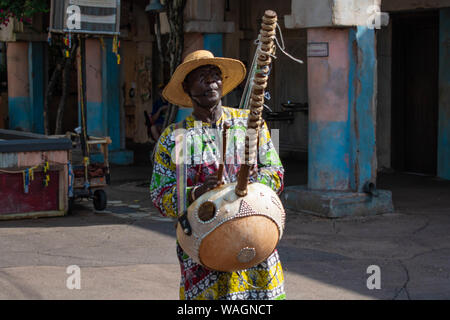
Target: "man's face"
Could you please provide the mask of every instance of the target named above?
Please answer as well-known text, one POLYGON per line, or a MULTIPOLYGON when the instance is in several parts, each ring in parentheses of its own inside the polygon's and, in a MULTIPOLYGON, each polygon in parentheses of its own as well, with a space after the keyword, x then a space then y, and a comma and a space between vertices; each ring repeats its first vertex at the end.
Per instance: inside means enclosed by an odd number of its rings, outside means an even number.
POLYGON ((188 74, 183 85, 184 89, 192 99, 195 105, 205 108, 211 108, 217 105, 222 96, 222 75, 220 70, 218 67, 211 65, 208 65, 197 68, 188 74))

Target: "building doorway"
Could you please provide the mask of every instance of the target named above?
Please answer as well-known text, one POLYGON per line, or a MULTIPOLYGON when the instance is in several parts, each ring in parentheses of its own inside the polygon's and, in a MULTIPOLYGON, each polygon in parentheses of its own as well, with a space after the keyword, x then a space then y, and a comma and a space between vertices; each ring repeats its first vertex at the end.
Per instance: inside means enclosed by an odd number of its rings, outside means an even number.
POLYGON ((439 57, 439 16, 438 11, 427 11, 423 12, 391 14, 393 26, 392 35, 392 136, 391 144, 392 150, 392 168, 399 171, 436 175, 437 169, 438 112, 438 79, 439 57))

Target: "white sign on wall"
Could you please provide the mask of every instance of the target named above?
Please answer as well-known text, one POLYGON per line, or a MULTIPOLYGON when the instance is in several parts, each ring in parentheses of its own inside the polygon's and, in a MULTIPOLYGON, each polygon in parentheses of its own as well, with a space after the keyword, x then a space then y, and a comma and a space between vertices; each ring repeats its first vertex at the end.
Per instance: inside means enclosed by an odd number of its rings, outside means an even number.
POLYGON ((327 42, 311 42, 307 44, 307 56, 310 57, 328 57, 329 55, 329 47, 327 42))

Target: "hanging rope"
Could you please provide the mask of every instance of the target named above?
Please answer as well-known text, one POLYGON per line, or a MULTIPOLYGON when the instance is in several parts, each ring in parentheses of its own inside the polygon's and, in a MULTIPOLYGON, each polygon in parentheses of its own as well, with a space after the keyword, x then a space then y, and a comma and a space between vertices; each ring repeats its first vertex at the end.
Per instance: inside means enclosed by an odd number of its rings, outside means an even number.
MULTIPOLYGON (((270 53, 263 51, 261 47, 261 33, 256 40, 255 38, 254 44, 257 45, 249 73, 240 103, 238 108, 244 109, 248 109, 250 100, 250 94, 253 88, 253 84, 256 72, 262 72, 265 76, 269 76, 271 71, 271 67, 265 70, 257 70, 257 66, 256 61, 258 55, 262 54, 266 54, 275 59, 278 59, 274 51, 270 53)), ((276 22, 276 27, 280 36, 280 42, 275 33, 270 36, 282 53, 295 62, 302 64, 304 63, 302 60, 294 57, 286 51, 285 47, 284 38, 281 29, 280 25, 276 22)), ((263 106, 272 111, 265 103, 263 106)), ((266 93, 270 96, 269 92, 267 90, 266 93)), ((267 100, 271 99, 266 97, 267 100)))
POLYGON ((280 39, 282 44, 280 45, 277 38, 275 37, 274 39, 279 49, 288 57, 294 61, 301 64, 305 63, 303 61, 299 59, 294 57, 287 52, 285 50, 285 46, 283 37, 282 33, 281 28, 277 22, 277 28, 279 32, 280 36, 280 39))

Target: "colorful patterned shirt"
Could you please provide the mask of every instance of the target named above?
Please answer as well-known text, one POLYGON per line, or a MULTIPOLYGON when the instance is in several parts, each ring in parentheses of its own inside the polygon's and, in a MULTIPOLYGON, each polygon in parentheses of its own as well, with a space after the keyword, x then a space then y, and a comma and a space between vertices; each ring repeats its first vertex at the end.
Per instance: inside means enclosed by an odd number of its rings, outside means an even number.
MULTIPOLYGON (((177 243, 177 253, 181 270, 180 299, 285 299, 283 272, 277 249, 265 261, 249 269, 238 272, 220 272, 208 269, 194 262, 177 243)), ((225 161, 224 178, 226 183, 235 182, 243 158, 248 114, 250 110, 245 110, 223 107, 223 111, 219 120, 213 124, 198 121, 191 115, 187 117, 183 127, 186 131, 187 150, 187 187, 188 193, 193 187, 202 185, 208 175, 217 175, 221 156, 221 133, 225 122, 230 125, 225 161)), ((154 205, 164 216, 177 217, 177 194, 176 167, 173 152, 175 148, 175 133, 176 127, 173 123, 162 133, 155 150, 153 172, 150 187, 151 197, 154 205)), ((250 182, 257 182, 262 183, 270 187, 279 194, 283 188, 283 176, 284 170, 278 155, 271 140, 268 129, 265 123, 259 133, 258 146, 258 175, 250 178, 250 182)))

